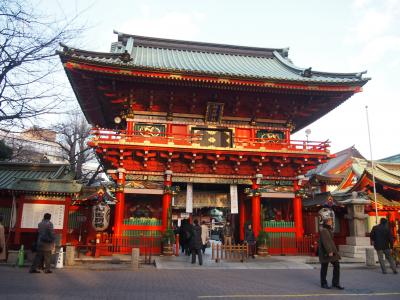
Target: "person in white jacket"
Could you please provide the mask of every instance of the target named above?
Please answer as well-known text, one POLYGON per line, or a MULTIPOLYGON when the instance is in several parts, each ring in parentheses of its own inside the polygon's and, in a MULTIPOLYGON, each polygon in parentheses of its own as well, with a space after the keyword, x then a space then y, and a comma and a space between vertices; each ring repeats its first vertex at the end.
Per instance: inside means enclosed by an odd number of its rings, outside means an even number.
POLYGON ((205 252, 206 246, 209 239, 209 232, 208 227, 205 222, 206 221, 202 221, 201 230, 202 248, 203 255, 205 252))

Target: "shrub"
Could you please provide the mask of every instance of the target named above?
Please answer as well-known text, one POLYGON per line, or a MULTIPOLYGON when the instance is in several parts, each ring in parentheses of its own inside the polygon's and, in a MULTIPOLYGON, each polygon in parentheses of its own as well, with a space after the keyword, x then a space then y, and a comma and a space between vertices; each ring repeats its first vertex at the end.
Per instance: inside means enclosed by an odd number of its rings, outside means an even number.
POLYGON ((258 245, 269 245, 269 237, 268 233, 264 231, 260 231, 258 237, 257 236, 257 241, 258 245))
POLYGON ((162 236, 162 242, 165 244, 171 244, 175 243, 175 235, 172 229, 167 229, 169 230, 166 230, 164 234, 162 236))

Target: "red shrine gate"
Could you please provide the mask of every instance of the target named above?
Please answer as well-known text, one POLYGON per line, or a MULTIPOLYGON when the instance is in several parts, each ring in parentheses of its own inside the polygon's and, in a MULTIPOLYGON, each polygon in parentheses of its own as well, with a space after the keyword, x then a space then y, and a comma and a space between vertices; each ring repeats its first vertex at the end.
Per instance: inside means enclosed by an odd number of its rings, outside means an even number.
POLYGON ((191 218, 193 206, 229 207, 232 215, 237 215, 238 238, 243 240, 245 223, 252 223, 256 235, 264 229, 273 237, 299 238, 303 236, 301 186, 297 177, 330 158, 328 142, 299 141, 291 140, 290 134, 296 129, 301 129, 324 115, 361 89, 368 79, 362 78, 362 73, 325 73, 296 67, 289 61, 287 49, 257 48, 182 41, 118 34, 118 42, 113 43, 111 53, 90 52, 66 47, 59 53, 72 86, 87 120, 95 126, 90 144, 95 150, 102 164, 117 185, 113 232, 115 236, 160 237, 171 225, 172 219, 178 212, 191 218), (209 192, 207 203, 202 204, 197 190, 201 184, 215 189, 214 183, 225 190, 221 199, 209 192), (171 208, 175 197, 184 201, 184 206, 171 208), (228 201, 228 205, 217 202, 228 201))

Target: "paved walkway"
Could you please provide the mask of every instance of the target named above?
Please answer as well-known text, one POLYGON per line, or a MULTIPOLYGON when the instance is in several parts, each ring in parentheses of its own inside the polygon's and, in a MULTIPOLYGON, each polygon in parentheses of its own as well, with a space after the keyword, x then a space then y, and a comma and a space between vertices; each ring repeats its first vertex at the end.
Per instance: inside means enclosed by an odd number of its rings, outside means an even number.
POLYGON ((211 255, 206 253, 203 257, 203 265, 201 266, 197 263, 195 264, 191 264, 191 256, 187 256, 183 255, 178 257, 174 257, 160 256, 155 258, 155 264, 157 269, 312 269, 314 268, 311 264, 306 264, 306 257, 280 257, 276 256, 264 257, 257 257, 254 259, 250 258, 243 262, 237 261, 227 261, 223 260, 217 263, 211 259, 211 255))

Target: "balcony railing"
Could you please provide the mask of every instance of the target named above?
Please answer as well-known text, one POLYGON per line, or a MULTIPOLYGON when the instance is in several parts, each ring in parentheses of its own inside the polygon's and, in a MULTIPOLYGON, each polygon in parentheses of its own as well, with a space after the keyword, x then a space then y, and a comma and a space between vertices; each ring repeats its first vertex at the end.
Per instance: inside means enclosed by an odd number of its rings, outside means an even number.
POLYGON ((233 137, 232 147, 201 146, 200 143, 202 140, 202 135, 198 134, 173 134, 159 133, 155 134, 149 133, 145 133, 141 131, 133 131, 127 134, 125 130, 112 130, 96 128, 92 130, 92 142, 97 143, 128 143, 155 146, 160 146, 164 145, 170 147, 172 146, 196 148, 224 148, 224 149, 245 151, 258 150, 291 151, 329 153, 329 141, 320 142, 316 141, 310 141, 292 140, 288 141, 279 139, 257 138, 253 138, 233 137))

